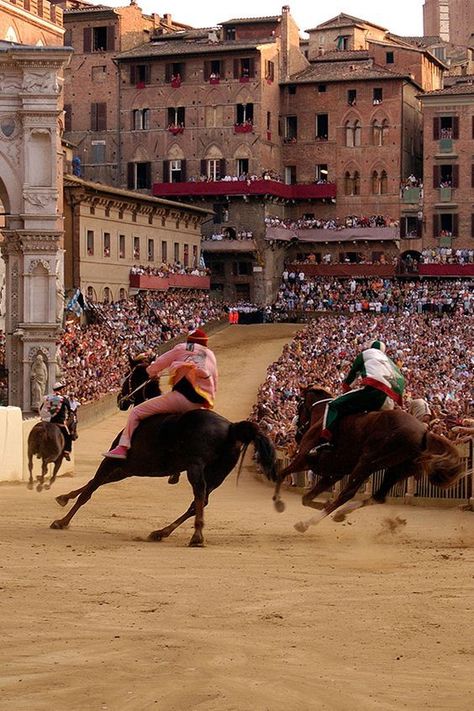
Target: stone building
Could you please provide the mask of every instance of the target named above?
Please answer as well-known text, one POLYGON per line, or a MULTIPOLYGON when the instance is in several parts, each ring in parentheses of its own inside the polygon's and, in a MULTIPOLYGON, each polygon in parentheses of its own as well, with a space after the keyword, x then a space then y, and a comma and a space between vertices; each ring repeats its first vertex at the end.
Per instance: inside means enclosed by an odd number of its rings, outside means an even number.
POLYGON ((414 248, 449 247, 456 249, 472 249, 472 242, 474 235, 474 212, 472 198, 474 183, 474 165, 472 151, 472 145, 474 138, 474 85, 462 82, 451 87, 422 95, 420 99, 423 105, 424 127, 424 235, 423 244, 419 240, 413 243, 414 248))
POLYGON ((2 3, 0 54, 0 198, 5 216, 1 249, 5 265, 5 291, 6 369, 8 373, 9 403, 30 412, 38 396, 38 390, 51 385, 57 377, 56 338, 62 316, 63 302, 63 237, 61 136, 63 128, 62 78, 64 67, 70 57, 70 50, 63 47, 62 11, 45 2, 2 3), (42 379, 35 380, 39 372, 42 379))
MULTIPOLYGON (((111 301, 127 298, 131 290, 141 286, 136 280, 131 280, 130 271, 132 266, 159 267, 162 263, 177 262, 188 268, 199 266, 201 254, 201 222, 209 217, 209 212, 201 207, 153 197, 92 182, 67 174, 64 178, 65 255, 64 272, 66 289, 68 293, 78 287, 89 301, 111 301)), ((179 286, 192 288, 199 282, 182 275, 179 286)), ((155 286, 166 288, 167 284, 159 280, 155 286)))

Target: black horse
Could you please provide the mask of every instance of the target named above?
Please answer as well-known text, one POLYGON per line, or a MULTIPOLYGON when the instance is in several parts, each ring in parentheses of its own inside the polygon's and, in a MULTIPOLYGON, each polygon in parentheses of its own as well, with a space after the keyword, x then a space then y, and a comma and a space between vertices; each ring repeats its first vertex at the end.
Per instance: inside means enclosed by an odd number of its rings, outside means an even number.
MULTIPOLYGON (((193 489, 194 499, 185 513, 169 525, 150 534, 149 540, 158 541, 169 536, 175 529, 190 517, 195 516, 195 529, 189 545, 203 546, 204 508, 207 504, 210 493, 218 487, 233 469, 240 457, 244 457, 249 444, 253 443, 262 469, 270 481, 276 482, 276 456, 272 442, 261 432, 256 424, 245 420, 234 423, 211 411, 200 409, 181 414, 152 416, 141 422, 132 439, 132 444, 126 460, 103 459, 95 475, 85 486, 55 498, 60 505, 65 506, 70 499, 78 499, 67 515, 51 524, 51 528, 60 529, 67 527, 79 508, 86 503, 97 488, 104 484, 115 482, 133 476, 161 477, 186 471, 190 483, 193 489)), ((113 442, 112 447, 117 445, 120 435, 113 442)))
POLYGON ((161 391, 158 379, 149 379, 145 369, 153 359, 151 355, 146 357, 140 356, 134 358, 129 356, 129 360, 130 370, 123 381, 121 390, 117 397, 117 405, 120 410, 124 411, 128 410, 130 406, 135 406, 143 402, 148 399, 161 395, 161 391))

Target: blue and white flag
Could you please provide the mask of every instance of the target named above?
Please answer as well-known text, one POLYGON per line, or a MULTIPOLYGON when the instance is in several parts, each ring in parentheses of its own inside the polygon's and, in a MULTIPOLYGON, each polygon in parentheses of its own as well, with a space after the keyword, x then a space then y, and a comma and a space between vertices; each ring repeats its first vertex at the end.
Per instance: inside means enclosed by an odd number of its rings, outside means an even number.
POLYGON ((84 300, 81 292, 78 287, 75 292, 69 301, 65 309, 74 313, 78 318, 82 315, 84 307, 84 300))

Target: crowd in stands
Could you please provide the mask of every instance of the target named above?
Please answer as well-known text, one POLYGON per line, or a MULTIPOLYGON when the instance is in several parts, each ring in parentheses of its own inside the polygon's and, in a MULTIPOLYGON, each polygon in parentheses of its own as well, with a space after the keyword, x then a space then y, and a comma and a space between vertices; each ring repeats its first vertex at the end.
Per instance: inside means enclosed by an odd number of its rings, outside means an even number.
POLYGON ((82 325, 75 320, 68 321, 59 342, 63 375, 68 387, 77 399, 84 403, 95 400, 104 395, 118 389, 128 367, 128 355, 138 353, 143 350, 154 350, 162 343, 222 316, 222 305, 212 300, 209 295, 198 291, 171 290, 165 293, 140 293, 136 298, 108 304, 95 304, 90 315, 92 322, 82 325))
POLYGON ((209 269, 196 266, 192 267, 185 267, 179 263, 171 264, 162 263, 159 267, 139 265, 135 265, 130 268, 130 274, 135 275, 150 275, 165 278, 171 274, 187 274, 195 276, 205 276, 209 275, 209 269))
POLYGON ((269 216, 265 217, 265 223, 267 227, 276 227, 293 230, 296 229, 315 229, 338 230, 349 228, 395 227, 398 227, 398 221, 391 218, 380 215, 362 216, 350 215, 343 219, 331 218, 326 220, 317 218, 313 216, 302 217, 295 220, 288 218, 282 218, 275 216, 269 216))
POLYGON ((344 279, 321 277, 307 277, 304 272, 289 272, 285 270, 274 308, 278 313, 291 312, 337 312, 387 314, 448 313, 474 314, 474 281, 454 279, 420 280, 401 280, 377 277, 360 279, 344 279))
POLYGON ((435 263, 448 264, 474 264, 474 249, 456 249, 440 247, 422 250, 421 262, 427 264, 435 263))
POLYGON ((238 230, 240 231, 230 230, 225 228, 220 232, 205 236, 202 240, 209 241, 236 240, 242 240, 253 239, 253 232, 250 230, 238 230))
POLYGON ((266 380, 260 388, 251 418, 260 424, 278 446, 284 447, 293 442, 295 431, 295 418, 298 399, 302 389, 313 383, 321 383, 335 394, 341 394, 341 385, 354 359, 370 338, 381 338, 387 345, 387 354, 399 365, 406 379, 406 398, 424 398, 430 403, 434 418, 438 419, 437 430, 446 432, 467 412, 473 396, 474 380, 474 332, 472 319, 457 312, 450 316, 430 316, 404 313, 385 316, 366 314, 339 315, 334 318, 323 317, 312 320, 306 328, 299 332, 291 343, 285 346, 279 359, 268 367, 266 380))

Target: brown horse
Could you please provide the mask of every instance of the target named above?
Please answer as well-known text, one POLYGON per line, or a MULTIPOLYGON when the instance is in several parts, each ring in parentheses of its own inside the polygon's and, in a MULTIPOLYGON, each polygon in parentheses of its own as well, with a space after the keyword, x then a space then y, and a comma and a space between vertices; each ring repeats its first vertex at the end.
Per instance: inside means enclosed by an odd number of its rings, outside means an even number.
POLYGON ((38 459, 42 460, 41 474, 38 478, 37 491, 42 491, 44 485, 47 490, 54 482, 63 460, 65 440, 60 426, 54 423, 42 422, 36 424, 29 433, 27 446, 28 448, 28 463, 29 475, 28 488, 33 490, 33 457, 36 455, 38 459), (49 463, 54 463, 53 471, 48 483, 44 483, 49 463))
MULTIPOLYGON (((299 448, 296 455, 287 467, 280 472, 273 497, 276 509, 281 512, 285 507, 280 497, 281 483, 287 475, 310 468, 316 470, 320 477, 312 489, 303 496, 303 505, 322 510, 318 515, 295 525, 301 533, 348 502, 373 472, 385 469, 384 477, 378 489, 369 500, 350 504, 351 509, 372 503, 383 503, 390 489, 397 483, 411 476, 420 477, 427 474, 431 483, 442 488, 447 488, 456 482, 462 471, 461 459, 455 446, 444 437, 428 431, 426 425, 404 411, 399 409, 347 416, 341 421, 335 440, 334 450, 323 450, 315 455, 308 454, 318 441, 326 404, 333 396, 322 387, 317 385, 306 389, 303 393, 298 414, 299 448), (336 498, 324 504, 313 500, 329 488, 344 477, 349 478, 336 498)), ((335 520, 344 520, 340 513, 335 520)))

